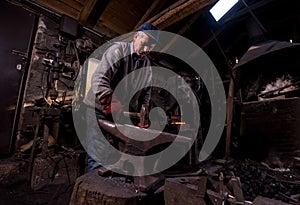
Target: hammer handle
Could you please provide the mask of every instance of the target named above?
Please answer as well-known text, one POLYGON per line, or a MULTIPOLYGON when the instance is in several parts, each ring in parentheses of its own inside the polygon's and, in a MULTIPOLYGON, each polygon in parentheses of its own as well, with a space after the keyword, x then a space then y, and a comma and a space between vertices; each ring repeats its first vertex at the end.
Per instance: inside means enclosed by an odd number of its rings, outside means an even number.
POLYGON ((130 112, 123 112, 124 116, 129 117, 140 118, 141 116, 141 114, 140 113, 130 112))

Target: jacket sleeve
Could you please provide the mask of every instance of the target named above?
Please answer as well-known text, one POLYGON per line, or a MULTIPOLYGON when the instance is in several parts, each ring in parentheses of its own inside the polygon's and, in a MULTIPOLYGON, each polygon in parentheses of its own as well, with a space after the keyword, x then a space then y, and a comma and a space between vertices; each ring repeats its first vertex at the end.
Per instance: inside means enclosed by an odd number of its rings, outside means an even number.
POLYGON ((102 57, 102 58, 95 71, 92 78, 92 90, 96 97, 96 99, 100 99, 104 97, 105 96, 110 95, 114 92, 113 91, 110 86, 110 83, 115 74, 120 66, 120 60, 125 56, 123 56, 121 47, 117 44, 113 44, 106 50, 102 57))

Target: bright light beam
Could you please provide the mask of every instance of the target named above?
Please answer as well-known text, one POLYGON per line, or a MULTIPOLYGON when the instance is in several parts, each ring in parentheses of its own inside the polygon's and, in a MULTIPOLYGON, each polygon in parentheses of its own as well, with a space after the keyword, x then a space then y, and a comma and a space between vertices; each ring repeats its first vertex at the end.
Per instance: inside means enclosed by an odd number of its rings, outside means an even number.
POLYGON ((240 0, 220 0, 210 9, 210 13, 212 14, 216 21, 219 21, 233 6, 240 0))

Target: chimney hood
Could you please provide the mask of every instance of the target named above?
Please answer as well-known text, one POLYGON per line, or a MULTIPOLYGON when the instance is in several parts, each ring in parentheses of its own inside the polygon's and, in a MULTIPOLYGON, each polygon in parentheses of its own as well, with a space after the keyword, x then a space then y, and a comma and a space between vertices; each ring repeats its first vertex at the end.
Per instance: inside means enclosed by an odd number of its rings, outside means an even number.
POLYGON ((300 55, 300 43, 292 43, 284 41, 268 40, 269 41, 260 42, 262 43, 252 45, 247 51, 240 59, 238 64, 235 65, 233 69, 241 68, 250 66, 256 64, 263 64, 268 62, 272 62, 272 64, 276 63, 276 61, 285 61, 292 58, 293 58, 293 61, 297 55, 298 58, 300 55))

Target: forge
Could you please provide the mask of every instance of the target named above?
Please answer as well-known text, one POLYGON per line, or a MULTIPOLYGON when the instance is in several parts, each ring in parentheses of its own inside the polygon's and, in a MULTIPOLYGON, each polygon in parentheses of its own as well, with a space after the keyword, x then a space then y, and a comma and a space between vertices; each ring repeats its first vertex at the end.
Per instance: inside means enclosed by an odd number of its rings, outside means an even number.
POLYGON ((299 103, 300 103, 299 81, 300 77, 299 66, 299 53, 300 49, 299 44, 279 41, 267 41, 250 47, 246 53, 240 60, 240 61, 234 68, 237 74, 236 85, 237 106, 240 111, 237 119, 240 119, 240 148, 246 152, 242 153, 247 157, 251 157, 257 160, 270 160, 276 163, 280 160, 291 158, 299 156, 300 138, 300 131, 299 127, 300 117, 299 103), (254 148, 257 152, 252 152, 254 148))

